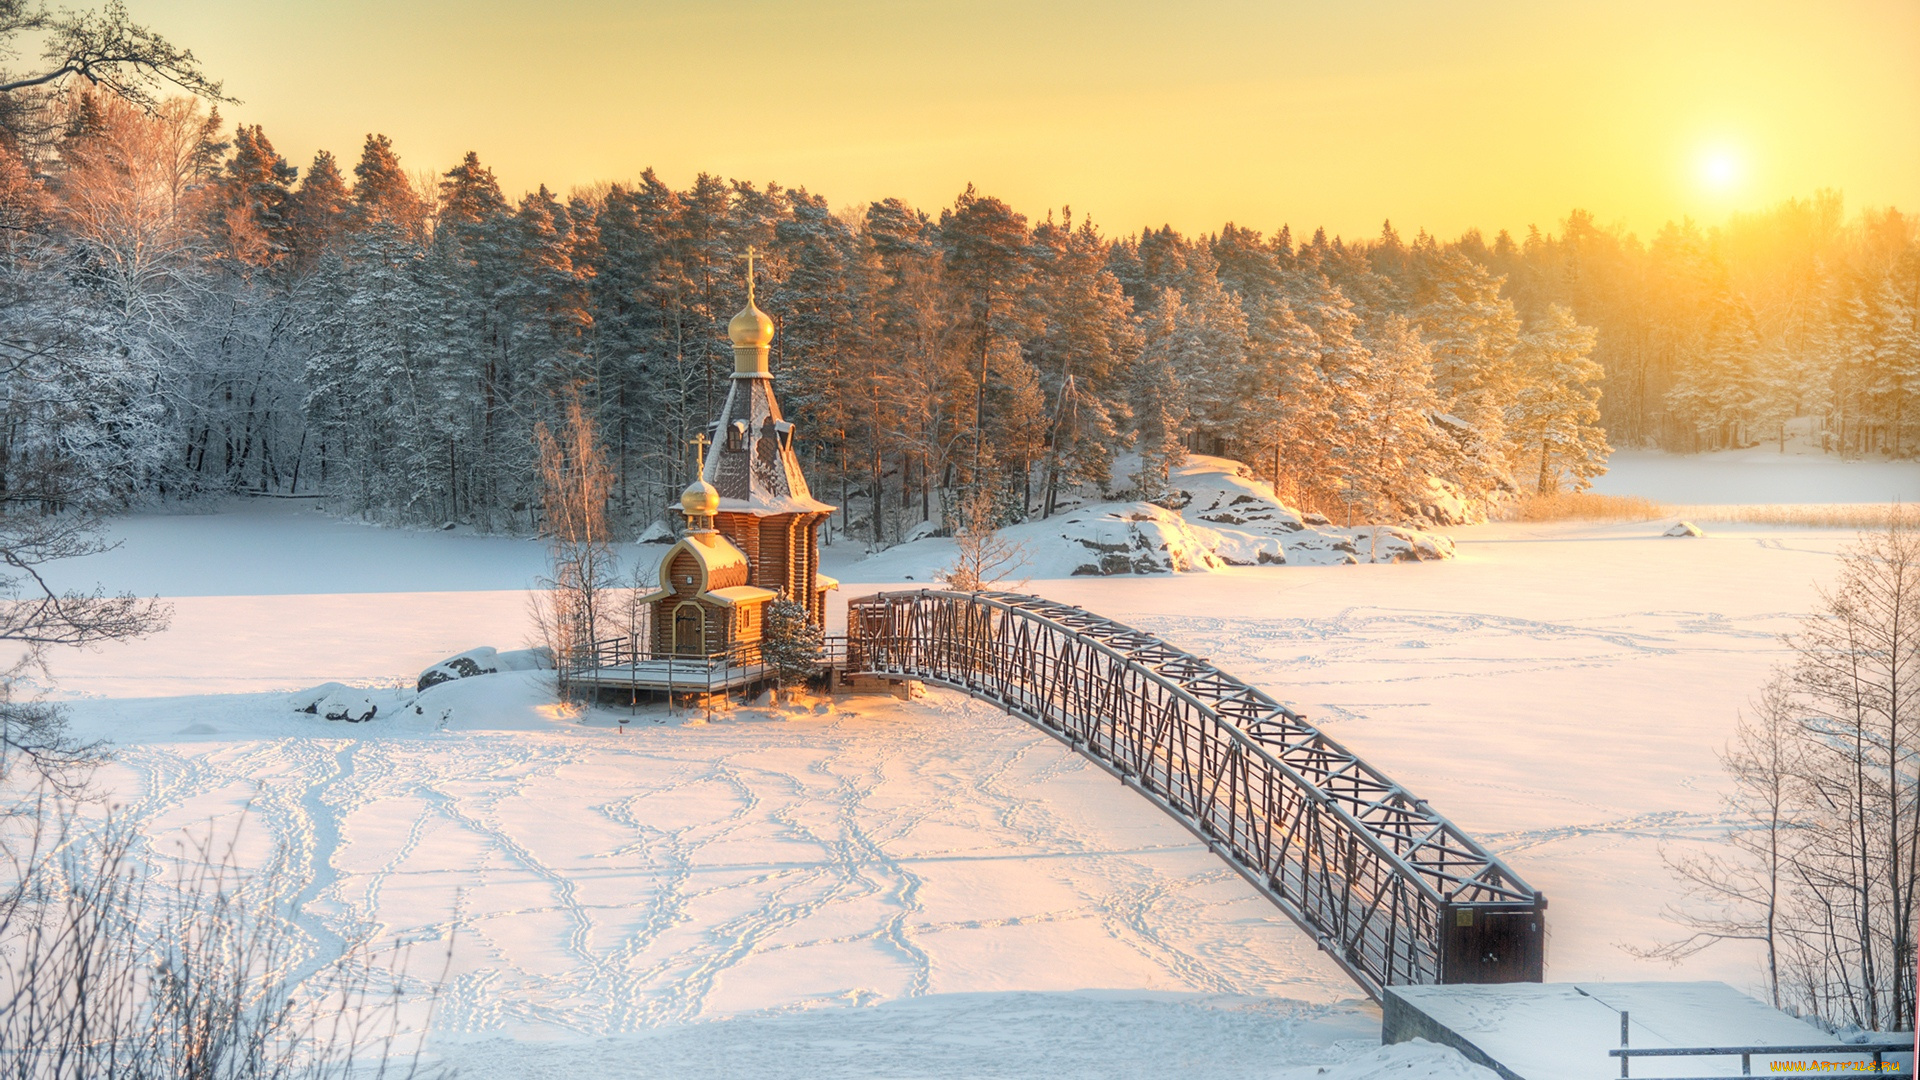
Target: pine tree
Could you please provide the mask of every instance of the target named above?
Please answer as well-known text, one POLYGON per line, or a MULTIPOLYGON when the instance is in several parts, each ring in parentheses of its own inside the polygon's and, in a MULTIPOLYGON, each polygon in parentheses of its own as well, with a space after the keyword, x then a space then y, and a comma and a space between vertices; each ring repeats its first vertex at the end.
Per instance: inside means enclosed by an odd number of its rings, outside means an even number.
POLYGON ((1734 294, 1723 292, 1714 304, 1702 343, 1689 357, 1667 395, 1667 404, 1705 435, 1708 447, 1717 448, 1738 445, 1746 425, 1751 422, 1758 394, 1755 380, 1760 348, 1747 304, 1734 294))
POLYGON ((1188 291, 1162 295, 1178 295, 1176 339, 1172 355, 1187 406, 1191 437, 1210 453, 1223 453, 1248 444, 1241 422, 1250 392, 1247 318, 1237 299, 1220 287, 1209 262, 1195 266, 1188 291))
MULTIPOLYGON (((817 454, 844 444, 854 434, 856 402, 841 391, 842 380, 852 377, 858 364, 855 355, 867 346, 866 289, 854 279, 860 265, 855 240, 847 224, 832 214, 824 199, 799 189, 788 194, 790 218, 777 224, 774 238, 787 271, 780 283, 768 293, 771 308, 780 312, 776 341, 783 408, 806 419, 809 430, 802 445, 818 465, 833 467, 838 461, 818 461, 817 454)), ((870 415, 864 418, 869 428, 876 427, 870 415)))
POLYGON ((1522 337, 1515 359, 1520 389, 1507 411, 1507 432, 1513 444, 1508 457, 1515 461, 1536 460, 1535 490, 1544 494, 1560 490, 1563 484, 1578 492, 1590 486, 1592 478, 1604 472, 1611 449, 1598 422, 1602 368, 1589 358, 1597 336, 1591 328, 1581 326, 1568 309, 1553 304, 1543 325, 1528 330, 1522 337))
POLYGON ((311 271, 328 252, 333 250, 343 233, 351 202, 351 195, 331 154, 321 150, 316 155, 305 176, 288 199, 289 245, 298 268, 304 271, 311 271))
POLYGON ((1303 491, 1315 487, 1312 479, 1327 472, 1325 433, 1333 428, 1332 392, 1320 364, 1322 349, 1318 335, 1295 315, 1285 299, 1277 295, 1259 303, 1250 319, 1249 342, 1250 391, 1243 405, 1249 414, 1244 432, 1249 450, 1259 449, 1256 469, 1266 469, 1276 492, 1297 504, 1303 491))
POLYGON ((427 209, 403 169, 388 136, 369 134, 363 147, 361 159, 354 168, 353 204, 355 223, 361 227, 384 225, 395 228, 417 239, 423 234, 427 209))
POLYGON ((1450 435, 1440 473, 1470 499, 1483 503, 1496 492, 1512 487, 1511 466, 1504 453, 1510 439, 1504 429, 1507 413, 1519 390, 1514 368, 1520 321, 1511 302, 1500 294, 1501 279, 1460 253, 1442 251, 1424 234, 1407 257, 1407 270, 1419 330, 1431 353, 1437 410, 1458 422, 1446 425, 1450 435))
POLYGON ((1093 484, 1104 490, 1110 485, 1112 457, 1120 444, 1124 424, 1130 417, 1124 374, 1136 361, 1141 345, 1131 308, 1116 276, 1105 266, 1105 245, 1089 219, 1075 228, 1070 208, 1059 225, 1051 217, 1033 231, 1037 301, 1043 316, 1040 331, 1027 344, 1026 355, 1039 373, 1047 410, 1041 504, 1042 518, 1054 513, 1062 486, 1093 484))
POLYGON ((1298 391, 1295 415, 1286 420, 1298 435, 1293 453, 1285 454, 1289 482, 1283 486, 1308 509, 1331 510, 1352 503, 1352 463, 1364 459, 1370 405, 1367 396, 1375 360, 1360 336, 1362 322, 1342 290, 1317 271, 1307 267, 1289 276, 1287 301, 1290 311, 1312 334, 1308 340, 1317 351, 1310 369, 1294 371, 1281 387, 1298 391))
POLYGON ((225 162, 224 173, 218 181, 219 193, 213 204, 215 220, 210 223, 213 233, 224 236, 223 253, 256 265, 277 261, 291 250, 290 200, 297 173, 275 150, 259 125, 238 127, 234 135, 232 156, 225 162))
POLYGON ((990 358, 1008 342, 1016 345, 1027 337, 1031 327, 1031 314, 1020 301, 1033 277, 1027 250, 1027 220, 999 199, 979 195, 970 184, 951 208, 942 212, 938 233, 945 260, 945 279, 956 289, 963 305, 962 332, 968 335, 972 357, 975 404, 972 426, 971 483, 983 482, 982 472, 990 463, 985 455, 990 381, 993 375, 990 358))
POLYGON ((1135 419, 1135 447, 1140 457, 1140 468, 1130 477, 1140 499, 1151 501, 1163 498, 1168 493, 1170 472, 1186 460, 1185 431, 1189 413, 1178 372, 1179 358, 1188 337, 1182 301, 1176 290, 1165 289, 1146 328, 1144 349, 1132 385, 1132 408, 1135 419))
POLYGON ((1884 402, 1881 410, 1889 433, 1885 451, 1896 457, 1906 457, 1908 449, 1905 432, 1915 410, 1912 401, 1915 390, 1920 388, 1920 297, 1897 283, 1895 274, 1890 272, 1880 276, 1867 302, 1872 340, 1872 362, 1884 402))
POLYGON ((1343 456, 1335 458, 1344 466, 1342 480, 1347 489, 1364 493, 1368 519, 1375 522, 1412 516, 1418 507, 1415 501, 1438 466, 1437 435, 1429 419, 1436 405, 1430 353, 1422 337, 1404 316, 1392 315, 1370 337, 1369 364, 1354 396, 1364 402, 1364 425, 1343 456))
POLYGON ((1229 221, 1208 247, 1216 267, 1215 275, 1221 286, 1239 297, 1251 320, 1257 306, 1273 301, 1282 295, 1284 266, 1291 256, 1290 238, 1276 240, 1272 245, 1264 243, 1259 232, 1240 228, 1229 221))
MULTIPOLYGON (((956 524, 944 499, 935 504, 935 488, 943 496, 953 489, 961 463, 970 463, 972 420, 977 413, 969 343, 960 330, 964 310, 942 272, 942 256, 936 231, 926 216, 898 199, 873 202, 864 213, 859 262, 874 316, 867 349, 860 353, 844 391, 868 414, 892 412, 900 452, 915 464, 920 481, 921 518, 951 528, 956 524)), ((849 451, 863 460, 876 451, 856 436, 849 451)))
POLYGON ((806 682, 817 675, 824 650, 824 639, 821 630, 809 618, 805 605, 782 596, 767 603, 761 653, 764 661, 775 673, 777 687, 783 692, 789 685, 806 682))

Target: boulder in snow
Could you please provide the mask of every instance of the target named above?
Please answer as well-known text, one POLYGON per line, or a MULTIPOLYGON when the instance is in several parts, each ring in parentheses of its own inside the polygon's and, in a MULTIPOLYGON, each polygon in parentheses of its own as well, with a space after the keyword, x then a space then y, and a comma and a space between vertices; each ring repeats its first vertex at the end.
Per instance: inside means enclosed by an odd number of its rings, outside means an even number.
POLYGON ((329 697, 318 705, 318 713, 329 720, 357 723, 372 720, 379 710, 377 704, 365 692, 345 690, 329 697))
POLYGON ((1427 490, 1420 501, 1420 515, 1437 526, 1450 526, 1473 524, 1479 516, 1470 502, 1462 496, 1456 486, 1442 478, 1428 477, 1426 485, 1427 490))
POLYGON ((429 667, 420 674, 416 684, 416 691, 424 691, 433 686, 459 679, 493 672, 497 650, 491 647, 480 647, 452 656, 429 667))
POLYGON ((1688 521, 1680 521, 1666 531, 1663 535, 1667 537, 1700 537, 1704 535, 1703 530, 1688 521))
MULTIPOLYGON (((1426 561, 1453 557, 1454 547, 1447 537, 1420 529, 1383 524, 1336 527, 1326 517, 1289 506, 1242 464, 1225 458, 1192 455, 1168 477, 1178 494, 1178 508, 1151 502, 1094 502, 1004 528, 1001 537, 1021 547, 1027 559, 1019 572, 1037 578, 1204 572, 1239 566, 1321 566, 1360 562, 1426 561)), ((879 557, 896 563, 880 573, 893 580, 914 580, 922 567, 950 551, 951 540, 928 538, 907 541, 879 557), (914 562, 908 554, 924 544, 928 563, 914 562)))
POLYGON ((342 720, 356 723, 370 720, 378 713, 378 706, 367 692, 336 682, 329 682, 290 696, 289 701, 294 711, 318 715, 330 720, 342 720))
POLYGON ((443 660, 422 672, 416 683, 416 691, 422 692, 433 686, 458 679, 505 671, 550 670, 555 666, 551 652, 544 648, 499 652, 491 647, 479 647, 443 660))
POLYGON ((340 693, 350 692, 350 688, 340 682, 328 682, 288 696, 289 707, 294 711, 317 715, 321 703, 340 693))

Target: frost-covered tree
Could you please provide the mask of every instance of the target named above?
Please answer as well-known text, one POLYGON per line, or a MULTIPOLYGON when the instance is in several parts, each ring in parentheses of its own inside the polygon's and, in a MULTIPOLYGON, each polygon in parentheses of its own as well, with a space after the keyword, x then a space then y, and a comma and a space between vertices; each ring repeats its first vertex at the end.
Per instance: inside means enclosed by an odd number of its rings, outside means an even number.
POLYGON ((774 670, 777 688, 783 692, 791 685, 804 683, 817 676, 824 651, 824 640, 821 629, 811 622, 805 605, 782 596, 768 603, 765 610, 765 622, 761 651, 765 663, 774 670))
POLYGON ((1330 450, 1325 433, 1334 430, 1333 391, 1321 365, 1322 345, 1319 336, 1294 314, 1284 297, 1275 296, 1260 302, 1251 318, 1248 362, 1252 388, 1246 404, 1250 417, 1243 434, 1251 446, 1260 448, 1258 467, 1270 467, 1269 477, 1279 495, 1298 503, 1304 487, 1312 488, 1312 477, 1326 474, 1330 450))
POLYGON ((1725 293, 1715 300, 1702 342, 1685 363, 1667 396, 1668 405, 1692 424, 1708 448, 1738 445, 1744 426, 1752 418, 1757 397, 1756 377, 1760 350, 1750 310, 1739 297, 1725 293))
POLYGON ((1677 959, 1724 940, 1752 940, 1765 948, 1775 1001, 1833 1024, 1876 1030, 1910 1030, 1915 1018, 1915 916, 1920 913, 1920 657, 1920 535, 1897 521, 1885 532, 1865 536, 1843 553, 1840 578, 1790 643, 1794 654, 1766 687, 1723 759, 1733 785, 1727 804, 1737 824, 1731 844, 1705 856, 1670 855, 1669 862, 1703 904, 1680 914, 1694 933, 1651 951, 1677 959))
POLYGON ((1033 230, 1037 300, 1042 316, 1040 331, 1027 343, 1026 354, 1037 370, 1047 402, 1041 512, 1043 518, 1054 512, 1062 487, 1089 484, 1103 490, 1110 486, 1112 461, 1131 415, 1124 379, 1141 349, 1140 334, 1120 281, 1106 265, 1106 246, 1091 221, 1084 218, 1076 228, 1070 209, 1059 224, 1051 218, 1033 230))
POLYGON ((1523 333, 1515 357, 1518 392, 1506 409, 1505 430, 1511 441, 1510 459, 1518 465, 1535 458, 1534 490, 1546 494, 1568 487, 1579 492, 1590 486, 1592 478, 1604 472, 1611 449, 1598 422, 1602 369, 1589 358, 1597 335, 1591 328, 1581 326, 1566 308, 1553 304, 1544 323, 1523 333))
POLYGON ((1448 417, 1447 457, 1438 471, 1470 500, 1484 501, 1498 491, 1510 488, 1512 465, 1505 452, 1512 441, 1505 429, 1511 405, 1527 388, 1528 373, 1517 369, 1516 356, 1521 323, 1512 303, 1501 294, 1501 278, 1459 252, 1440 251, 1430 238, 1423 237, 1408 258, 1416 320, 1433 358, 1436 408, 1448 417))
POLYGON ((1132 383, 1132 409, 1135 420, 1135 447, 1141 462, 1131 479, 1140 499, 1155 500, 1167 494, 1170 472, 1185 461, 1188 406, 1179 374, 1183 353, 1193 345, 1179 292, 1165 288, 1156 304, 1154 315, 1146 328, 1144 349, 1132 383))
POLYGON ((1023 341, 1031 332, 1034 312, 1020 300, 1032 281, 1026 218, 997 198, 980 195, 970 184, 951 208, 942 212, 937 234, 945 265, 944 277, 961 307, 957 329, 966 339, 965 348, 972 360, 975 401, 972 447, 969 463, 972 483, 979 483, 990 464, 985 447, 990 387, 994 378, 993 357, 1008 344, 1023 341))
POLYGON ((741 301, 744 251, 753 246, 759 296, 778 322, 773 361, 815 490, 844 507, 829 527, 879 545, 955 525, 955 500, 990 490, 999 514, 1042 513, 1110 487, 1113 456, 1130 439, 1148 455, 1151 478, 1188 449, 1240 456, 1304 509, 1399 508, 1422 501, 1435 481, 1482 507, 1522 482, 1580 483, 1614 442, 1696 449, 1809 430, 1835 452, 1919 452, 1920 228, 1898 211, 1843 219, 1836 195, 1796 201, 1712 227, 1681 221, 1643 241, 1584 212, 1519 235, 1402 238, 1391 225, 1357 242, 1317 229, 1301 242, 1232 225, 1192 238, 1163 226, 1111 241, 1067 211, 1035 220, 973 188, 933 217, 897 198, 836 210, 821 194, 704 174, 677 190, 649 171, 633 183, 508 197, 474 153, 423 187, 384 136, 368 136, 349 175, 324 151, 298 177, 257 125, 230 130, 188 104, 152 100, 148 112, 105 93, 71 93, 55 111, 57 128, 2 144, 0 209, 15 216, 0 336, 22 358, 0 434, 0 481, 57 466, 124 501, 246 489, 328 493, 334 508, 385 519, 533 530, 540 519, 534 427, 560 422, 559 392, 574 386, 608 443, 612 528, 634 531, 655 523, 688 473, 688 441, 712 420, 732 366, 724 325, 741 301), (1390 470, 1391 499, 1359 464, 1402 442, 1399 401, 1430 398, 1424 475, 1390 470), (1519 327, 1564 327, 1555 304, 1592 331, 1591 368, 1531 353, 1519 327), (1424 375, 1394 321, 1408 319, 1430 361, 1424 375))
POLYGON ((1345 488, 1365 494, 1367 515, 1373 521, 1410 516, 1417 507, 1416 499, 1437 465, 1439 441, 1430 419, 1436 404, 1431 375, 1432 362, 1428 347, 1408 319, 1391 315, 1370 337, 1369 363, 1355 396, 1364 413, 1364 426, 1339 459, 1345 488))

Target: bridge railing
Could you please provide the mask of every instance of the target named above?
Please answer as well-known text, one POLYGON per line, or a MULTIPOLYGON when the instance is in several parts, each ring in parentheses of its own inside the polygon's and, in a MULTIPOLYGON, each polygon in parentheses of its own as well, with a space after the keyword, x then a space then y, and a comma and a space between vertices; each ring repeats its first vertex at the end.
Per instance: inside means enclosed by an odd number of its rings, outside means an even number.
POLYGON ((1151 635, 1070 606, 1018 594, 923 591, 877 594, 848 601, 848 672, 904 675, 961 689, 1037 724, 1114 773, 1189 828, 1302 927, 1373 996, 1388 984, 1540 980, 1543 975, 1545 898, 1451 822, 1266 694, 1151 635))

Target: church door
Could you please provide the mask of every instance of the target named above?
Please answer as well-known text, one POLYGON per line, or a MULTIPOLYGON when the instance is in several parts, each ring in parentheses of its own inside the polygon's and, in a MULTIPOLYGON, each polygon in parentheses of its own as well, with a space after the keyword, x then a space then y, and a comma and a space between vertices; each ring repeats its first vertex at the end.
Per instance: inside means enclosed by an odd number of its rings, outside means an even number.
POLYGON ((704 611, 695 603, 682 603, 674 613, 674 648, 677 653, 703 655, 707 652, 704 611))

